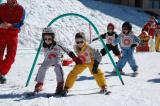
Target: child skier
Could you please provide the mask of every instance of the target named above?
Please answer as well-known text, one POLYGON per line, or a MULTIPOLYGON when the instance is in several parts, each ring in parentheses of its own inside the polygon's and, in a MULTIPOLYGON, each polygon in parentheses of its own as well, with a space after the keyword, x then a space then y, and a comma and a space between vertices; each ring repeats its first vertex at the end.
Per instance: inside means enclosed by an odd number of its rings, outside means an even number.
POLYGON ((94 77, 97 83, 101 89, 100 93, 104 93, 108 90, 107 89, 106 83, 104 75, 100 69, 99 70, 98 66, 101 60, 101 56, 99 52, 96 50, 92 48, 87 44, 85 36, 83 32, 80 32, 75 35, 75 39, 76 45, 74 47, 76 53, 78 57, 82 60, 82 64, 75 65, 75 66, 71 72, 69 74, 66 80, 65 86, 64 89, 63 96, 66 96, 68 92, 68 91, 73 85, 78 75, 83 72, 86 68, 89 68, 90 73, 93 74, 94 77))
POLYGON ((74 54, 74 53, 69 50, 61 45, 56 41, 55 40, 55 35, 53 31, 50 27, 46 27, 48 28, 44 28, 42 34, 43 43, 44 55, 45 53, 45 58, 43 62, 38 71, 38 73, 35 80, 38 83, 35 85, 35 89, 34 92, 38 92, 42 91, 43 84, 46 72, 49 67, 53 66, 55 67, 54 70, 56 74, 57 84, 57 85, 56 89, 55 94, 61 94, 63 90, 63 85, 64 81, 63 76, 63 70, 61 66, 62 51, 66 52, 76 63, 77 64, 81 64, 81 63, 80 59, 77 58, 74 54))
POLYGON ((147 31, 150 37, 151 36, 153 40, 155 36, 155 33, 157 25, 157 21, 155 17, 153 16, 151 16, 148 22, 144 25, 142 30, 145 31, 147 31))
MULTIPOLYGON (((118 47, 118 45, 113 46, 113 41, 119 36, 115 33, 117 32, 114 32, 114 25, 111 23, 110 22, 107 26, 107 30, 108 32, 101 35, 102 39, 106 39, 106 45, 109 51, 113 50, 112 51, 120 60, 121 56, 120 51, 118 47)), ((106 53, 105 48, 102 48, 104 49, 100 49, 102 50, 100 51, 103 57, 106 53)), ((92 41, 98 40, 98 38, 94 38, 92 41)))
POLYGON ((150 38, 148 42, 149 48, 149 49, 150 52, 154 52, 155 51, 155 47, 154 38, 153 40, 151 35, 150 38))
POLYGON ((119 70, 121 74, 124 74, 124 72, 122 72, 122 68, 125 66, 126 62, 128 62, 134 72, 135 76, 136 75, 138 74, 137 70, 138 72, 138 65, 136 63, 135 59, 133 55, 135 47, 138 46, 138 45, 140 42, 139 38, 133 34, 132 30, 132 26, 130 22, 124 22, 122 26, 122 32, 116 40, 115 38, 114 44, 115 44, 119 43, 122 51, 122 56, 118 62, 117 63, 118 70, 119 70))
POLYGON ((156 37, 156 49, 155 47, 156 51, 156 52, 160 52, 160 23, 158 23, 156 31, 156 35, 155 33, 156 37))

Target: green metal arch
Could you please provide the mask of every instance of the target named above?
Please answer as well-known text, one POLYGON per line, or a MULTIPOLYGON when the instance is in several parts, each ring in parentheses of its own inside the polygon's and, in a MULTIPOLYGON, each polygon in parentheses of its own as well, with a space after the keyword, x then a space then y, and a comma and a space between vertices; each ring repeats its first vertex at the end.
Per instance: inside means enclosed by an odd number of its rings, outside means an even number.
MULTIPOLYGON (((87 21, 92 26, 100 40, 108 55, 113 65, 116 70, 117 74, 118 75, 120 80, 123 85, 124 85, 124 83, 121 76, 115 63, 111 55, 108 50, 108 49, 105 45, 104 41, 102 39, 100 35, 99 37, 99 32, 95 25, 86 17, 82 15, 75 13, 65 13, 67 14, 63 14, 59 16, 58 16, 51 21, 48 25, 48 28, 50 26, 59 19, 64 18, 62 17, 72 16, 76 16, 81 18, 87 21)), ((42 39, 41 42, 40 42, 38 50, 35 58, 31 69, 29 74, 28 79, 26 83, 26 86, 28 86, 30 80, 35 66, 40 52, 42 43, 42 39)))

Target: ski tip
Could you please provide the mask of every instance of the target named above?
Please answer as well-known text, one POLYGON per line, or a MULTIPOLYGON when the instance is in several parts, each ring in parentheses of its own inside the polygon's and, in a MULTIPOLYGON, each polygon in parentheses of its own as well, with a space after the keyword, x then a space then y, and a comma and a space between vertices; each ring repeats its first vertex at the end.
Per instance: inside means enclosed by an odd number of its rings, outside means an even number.
POLYGON ((111 92, 112 91, 108 91, 103 94, 108 95, 111 93, 111 92))
POLYGON ((27 92, 25 95, 26 98, 29 98, 34 96, 38 93, 34 92, 27 92))
POLYGON ((54 94, 49 94, 45 95, 48 97, 46 98, 55 97, 63 97, 63 95, 62 94, 58 94, 52 93, 54 94))

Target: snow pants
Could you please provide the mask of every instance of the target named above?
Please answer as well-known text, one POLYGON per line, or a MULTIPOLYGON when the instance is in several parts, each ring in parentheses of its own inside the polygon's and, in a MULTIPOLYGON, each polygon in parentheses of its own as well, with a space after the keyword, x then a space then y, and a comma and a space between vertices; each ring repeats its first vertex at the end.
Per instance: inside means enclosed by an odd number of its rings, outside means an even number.
POLYGON ((133 71, 137 71, 138 69, 138 67, 136 63, 135 59, 133 55, 134 51, 133 53, 134 50, 130 48, 131 49, 122 49, 122 56, 118 62, 117 61, 117 66, 120 71, 123 67, 124 67, 127 62, 128 62, 133 71))
POLYGON ((17 49, 18 37, 18 31, 9 31, 1 30, 0 28, 0 74, 2 75, 6 75, 9 71, 11 67, 11 66, 14 62, 16 54, 17 49), (4 54, 5 50, 6 48, 6 54, 4 57, 5 52, 4 54))
POLYGON ((62 82, 64 82, 63 74, 63 70, 60 63, 55 63, 55 64, 51 61, 44 61, 40 67, 37 74, 35 81, 39 83, 43 83, 45 78, 46 72, 48 68, 54 65, 54 70, 56 74, 56 77, 57 83, 62 82))
MULTIPOLYGON (((110 44, 106 44, 106 45, 108 49, 108 50, 113 52, 115 56, 120 56, 121 55, 120 50, 119 51, 118 45, 114 46, 110 44)), ((102 56, 106 55, 106 51, 104 47, 103 49, 100 50, 102 51, 100 51, 102 55, 102 56)))
POLYGON ((94 77, 99 87, 102 88, 106 86, 106 82, 105 78, 104 73, 101 73, 103 72, 99 69, 98 68, 98 73, 97 74, 93 74, 92 71, 93 66, 93 62, 89 64, 81 64, 75 65, 75 66, 72 71, 71 71, 67 77, 65 84, 65 88, 70 89, 74 84, 75 80, 76 80, 78 75, 81 73, 88 67, 90 72, 94 77))
POLYGON ((155 46, 156 51, 160 51, 160 35, 158 36, 156 36, 156 48, 155 46))

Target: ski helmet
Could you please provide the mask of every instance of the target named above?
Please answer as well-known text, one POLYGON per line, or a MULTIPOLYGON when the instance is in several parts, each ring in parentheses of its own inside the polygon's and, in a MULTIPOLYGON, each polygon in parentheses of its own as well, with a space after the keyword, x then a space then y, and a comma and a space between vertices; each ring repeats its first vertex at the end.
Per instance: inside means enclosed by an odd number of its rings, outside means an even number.
POLYGON ((85 40, 86 42, 86 38, 84 33, 82 32, 78 32, 80 33, 76 33, 75 38, 76 39, 80 38, 85 40))
POLYGON ((42 37, 44 40, 44 35, 51 35, 54 40, 55 34, 52 28, 51 27, 47 27, 43 29, 42 33, 42 37))
POLYGON ((13 4, 17 3, 17 0, 7 0, 8 3, 12 3, 13 4))
POLYGON ((132 26, 130 22, 127 21, 122 24, 122 28, 124 28, 124 27, 128 29, 130 33, 131 30, 132 32, 132 26))
POLYGON ((155 16, 150 16, 150 20, 149 18, 150 21, 155 21, 156 20, 155 16))
POLYGON ((107 26, 107 30, 109 27, 112 27, 113 31, 114 29, 115 28, 113 23, 109 23, 107 26))

